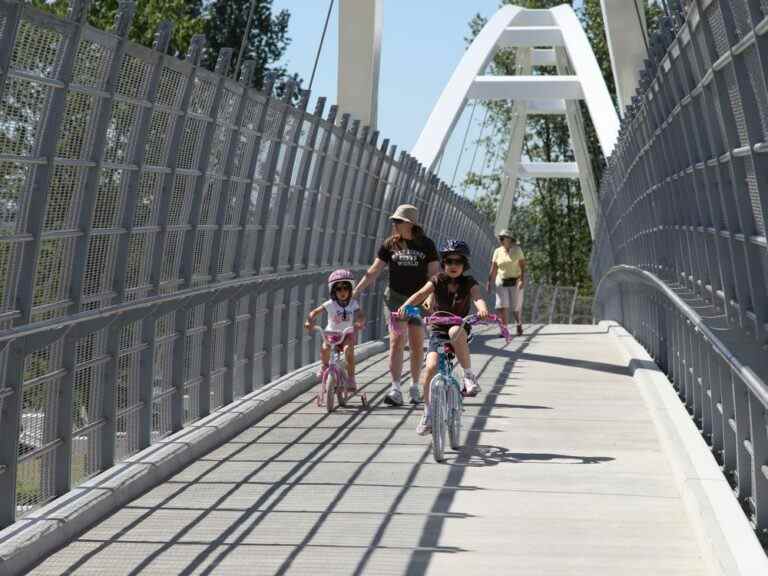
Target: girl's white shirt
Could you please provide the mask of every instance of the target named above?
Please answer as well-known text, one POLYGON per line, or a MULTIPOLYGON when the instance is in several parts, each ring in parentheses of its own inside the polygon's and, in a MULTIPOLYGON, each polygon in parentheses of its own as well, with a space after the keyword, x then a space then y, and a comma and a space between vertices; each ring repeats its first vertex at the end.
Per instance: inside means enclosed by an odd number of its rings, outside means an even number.
POLYGON ((342 306, 337 302, 333 300, 328 300, 322 304, 327 313, 328 320, 325 331, 340 332, 352 326, 354 321, 355 313, 360 307, 358 300, 350 300, 346 306, 342 306))

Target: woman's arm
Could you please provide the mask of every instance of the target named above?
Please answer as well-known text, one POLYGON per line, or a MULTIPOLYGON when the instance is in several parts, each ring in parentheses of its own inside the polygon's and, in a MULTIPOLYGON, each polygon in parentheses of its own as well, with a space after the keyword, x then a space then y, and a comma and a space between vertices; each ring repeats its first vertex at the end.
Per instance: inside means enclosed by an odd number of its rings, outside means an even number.
POLYGON ((431 278, 439 274, 440 270, 440 265, 439 261, 435 260, 428 263, 428 277, 431 278))
POLYGON ((477 309, 478 317, 483 320, 487 318, 489 314, 487 306, 480 292, 479 286, 476 283, 471 289, 470 293, 474 304, 477 309))
POLYGON ((400 307, 399 312, 404 313, 405 306, 416 305, 420 304, 434 292, 434 286, 431 281, 428 281, 420 290, 415 293, 400 307))
POLYGON ((521 270, 520 276, 518 282, 518 289, 522 289, 524 284, 525 274, 527 264, 525 259, 520 259, 519 262, 520 272, 521 270))
POLYGON ((492 262, 492 264, 487 284, 486 285, 486 291, 490 294, 492 286, 496 283, 495 282, 498 268, 496 262, 492 262))
POLYGON ((358 298, 359 294, 366 289, 369 285, 373 283, 386 266, 386 262, 377 257, 374 261, 358 284, 356 286, 352 294, 352 299, 358 298))
POLYGON ((359 309, 355 311, 355 325, 358 330, 363 330, 365 326, 366 318, 365 314, 363 310, 359 308, 359 309))

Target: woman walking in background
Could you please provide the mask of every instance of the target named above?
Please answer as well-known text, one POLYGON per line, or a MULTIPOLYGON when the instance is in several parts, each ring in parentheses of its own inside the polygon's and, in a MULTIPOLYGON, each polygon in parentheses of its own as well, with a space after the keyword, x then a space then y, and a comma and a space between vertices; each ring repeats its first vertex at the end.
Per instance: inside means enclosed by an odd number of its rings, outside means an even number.
MULTIPOLYGON (((390 312, 396 311, 433 276, 439 272, 438 254, 434 242, 425 235, 423 230, 418 224, 417 208, 413 205, 405 204, 398 207, 390 218, 393 226, 392 234, 381 246, 373 263, 355 289, 352 298, 356 299, 363 290, 373 283, 385 267, 389 266, 389 285, 385 293, 385 302, 390 312)), ((409 318, 407 332, 410 350, 411 384, 409 390, 411 404, 417 404, 422 400, 418 384, 423 358, 424 329, 420 318, 409 318)), ((393 406, 402 406, 401 376, 405 341, 405 336, 390 330, 389 366, 392 382, 391 387, 385 399, 386 403, 393 406)))
POLYGON ((498 235, 500 246, 496 248, 492 256, 492 264, 488 282, 486 288, 489 293, 494 290, 496 297, 495 308, 505 325, 509 323, 508 310, 512 309, 517 325, 517 335, 523 335, 522 316, 523 293, 526 264, 523 252, 516 239, 508 229, 504 229, 498 235))

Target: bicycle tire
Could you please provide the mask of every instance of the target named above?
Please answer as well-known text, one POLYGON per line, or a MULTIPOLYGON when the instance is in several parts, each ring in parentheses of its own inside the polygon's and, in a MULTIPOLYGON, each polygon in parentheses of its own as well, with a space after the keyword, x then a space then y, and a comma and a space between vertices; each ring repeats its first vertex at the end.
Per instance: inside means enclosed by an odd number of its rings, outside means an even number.
POLYGON ((440 463, 444 461, 444 454, 446 430, 446 419, 445 390, 443 377, 439 375, 434 378, 430 384, 430 400, 432 420, 432 450, 435 461, 440 463))
POLYGON ((461 396, 456 382, 452 382, 448 387, 447 395, 449 399, 447 403, 448 409, 448 433, 450 445, 453 450, 458 450, 461 446, 461 425, 462 407, 461 396))
POLYGON ((330 414, 334 408, 334 401, 336 389, 337 379, 336 375, 333 370, 329 369, 326 373, 324 385, 326 410, 330 414))

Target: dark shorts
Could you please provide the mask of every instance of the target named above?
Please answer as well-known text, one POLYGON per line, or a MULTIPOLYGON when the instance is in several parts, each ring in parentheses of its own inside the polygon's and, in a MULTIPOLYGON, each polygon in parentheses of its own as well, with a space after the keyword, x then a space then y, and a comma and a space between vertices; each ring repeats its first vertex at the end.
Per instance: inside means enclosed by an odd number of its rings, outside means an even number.
MULTIPOLYGON (((387 307, 390 312, 393 312, 399 309, 410 297, 399 293, 387 288, 384 295, 384 300, 387 307)), ((414 317, 408 319, 408 325, 421 326, 423 323, 421 318, 412 318, 414 317)))
MULTIPOLYGON (((430 335, 428 343, 428 353, 432 352, 436 352, 438 353, 442 351, 445 343, 450 342, 450 338, 447 332, 433 330, 430 335)), ((471 328, 466 325, 462 325, 467 334, 467 339, 468 343, 472 341, 471 328)))

